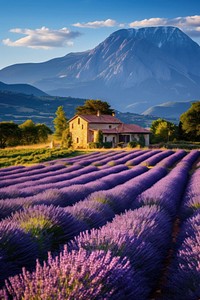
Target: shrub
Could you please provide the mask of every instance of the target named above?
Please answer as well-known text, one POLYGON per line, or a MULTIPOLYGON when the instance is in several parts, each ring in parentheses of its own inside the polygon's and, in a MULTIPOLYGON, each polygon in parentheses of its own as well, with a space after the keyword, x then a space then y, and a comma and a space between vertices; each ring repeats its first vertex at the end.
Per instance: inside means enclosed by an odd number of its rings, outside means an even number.
POLYGON ((134 148, 138 146, 140 144, 136 141, 130 141, 127 145, 127 147, 132 148, 134 148))

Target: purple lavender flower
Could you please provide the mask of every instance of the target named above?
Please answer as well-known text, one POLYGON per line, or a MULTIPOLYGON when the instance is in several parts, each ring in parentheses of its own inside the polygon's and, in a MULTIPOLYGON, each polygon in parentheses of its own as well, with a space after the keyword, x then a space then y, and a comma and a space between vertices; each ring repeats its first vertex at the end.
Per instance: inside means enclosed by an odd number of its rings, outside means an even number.
POLYGON ((135 202, 134 206, 137 207, 147 205, 151 205, 155 204, 162 207, 172 216, 176 215, 177 211, 182 199, 188 179, 188 174, 189 168, 184 164, 178 164, 169 174, 155 183, 152 187, 148 189, 138 196, 135 202))
POLYGON ((153 156, 156 155, 156 154, 161 152, 161 150, 148 150, 144 152, 147 152, 143 154, 138 157, 132 159, 126 162, 126 165, 129 166, 133 166, 138 164, 144 161, 145 159, 153 156))
POLYGON ((165 158, 168 157, 174 153, 175 152, 171 150, 168 150, 160 152, 155 155, 154 155, 141 163, 145 165, 148 166, 153 166, 157 164, 159 162, 165 158))
POLYGON ((29 233, 36 242, 37 242, 40 254, 40 257, 45 257, 48 251, 52 251, 58 248, 60 244, 62 244, 66 242, 72 238, 81 231, 81 223, 74 219, 72 215, 66 212, 61 208, 52 206, 38 205, 36 206, 27 208, 17 212, 8 219, 8 221, 17 223, 18 227, 24 231, 25 233, 29 233))
POLYGON ((200 298, 200 214, 199 212, 194 215, 194 217, 190 218, 182 225, 180 233, 178 237, 178 244, 176 248, 176 253, 174 254, 174 258, 170 267, 169 270, 166 283, 164 287, 164 299, 190 299, 195 300, 200 298))
POLYGON ((56 299, 70 299, 68 300, 77 299, 83 300, 88 299, 110 299, 115 300, 119 299, 123 300, 128 299, 139 300, 146 299, 148 291, 143 284, 142 278, 130 267, 130 263, 126 259, 122 259, 118 257, 113 257, 110 252, 98 251, 88 252, 82 249, 68 253, 66 249, 60 255, 54 259, 49 255, 48 263, 46 263, 42 267, 38 262, 35 273, 29 273, 24 269, 22 274, 13 278, 10 278, 6 285, 7 294, 16 299, 22 299, 26 300, 35 299, 54 299, 56 294, 56 299))
POLYGON ((161 266, 161 262, 159 260, 159 254, 157 250, 153 247, 151 243, 145 241, 140 238, 135 236, 131 236, 124 231, 121 231, 120 227, 116 228, 109 227, 109 225, 104 225, 101 229, 88 231, 89 232, 83 232, 67 245, 69 250, 77 250, 83 248, 88 251, 100 250, 107 251, 105 252, 111 251, 113 257, 114 256, 126 257, 130 260, 131 265, 142 277, 146 277, 150 281, 155 278, 156 273, 154 274, 155 270, 158 271, 161 266))
POLYGON ((8 200, 0 200, 0 221, 5 218, 9 216, 13 213, 23 208, 23 204, 19 203, 18 201, 8 200))
POLYGON ((0 222, 0 264, 1 268, 0 277, 0 286, 2 285, 4 280, 9 276, 12 276, 20 272, 23 266, 32 267, 35 265, 35 261, 38 255, 37 246, 36 242, 31 238, 30 234, 26 233, 18 227, 15 222, 9 222, 8 220, 0 222))
POLYGON ((179 150, 177 151, 173 154, 168 157, 164 158, 163 160, 158 163, 158 165, 168 168, 172 167, 172 166, 185 156, 188 153, 184 150, 179 150))
POLYGON ((181 208, 181 217, 184 218, 192 216, 195 212, 196 211, 200 209, 200 183, 199 185, 200 179, 200 169, 196 169, 198 170, 195 170, 190 179, 188 184, 186 188, 185 194, 183 200, 183 204, 181 208))
POLYGON ((126 231, 128 234, 140 237, 144 240, 150 242, 158 249, 162 249, 168 245, 166 241, 168 240, 171 233, 171 227, 172 227, 170 219, 168 215, 157 206, 145 206, 135 210, 126 212, 126 214, 122 215, 117 215, 109 226, 114 230, 119 226, 121 229, 121 231, 126 231))

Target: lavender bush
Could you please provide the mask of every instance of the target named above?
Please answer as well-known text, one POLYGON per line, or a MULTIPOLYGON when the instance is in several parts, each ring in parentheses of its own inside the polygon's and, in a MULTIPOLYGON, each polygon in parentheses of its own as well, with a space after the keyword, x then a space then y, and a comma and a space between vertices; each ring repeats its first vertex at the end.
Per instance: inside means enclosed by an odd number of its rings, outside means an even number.
POLYGON ((35 266, 35 261, 38 256, 37 245, 35 241, 31 238, 30 234, 26 233, 18 227, 15 222, 2 221, 0 224, 0 264, 1 268, 0 275, 0 286, 2 285, 5 279, 9 276, 14 275, 20 272, 23 266, 27 266, 31 267, 35 266))
POLYGON ((29 233, 37 244, 38 245, 39 257, 44 258, 47 254, 48 251, 53 251, 59 247, 61 243, 62 244, 66 242, 72 238, 82 230, 83 223, 78 222, 72 215, 66 212, 61 208, 52 206, 39 205, 32 207, 17 212, 9 218, 8 217, 7 222, 16 223, 20 229, 24 231, 25 233, 29 233))
POLYGON ((178 238, 178 247, 174 256, 174 258, 167 274, 167 279, 166 283, 164 287, 164 292, 163 299, 171 299, 173 300, 178 299, 182 300, 187 299, 196 300, 200 298, 200 212, 197 212, 193 217, 188 219, 183 225, 181 229, 180 234, 178 238))
POLYGON ((52 299, 58 299, 62 300, 66 299, 70 300, 77 299, 83 300, 88 299, 110 299, 115 300, 119 299, 123 300, 128 299, 139 300, 145 299, 145 289, 141 289, 142 283, 142 279, 132 269, 128 260, 126 259, 120 259, 120 257, 113 257, 110 252, 98 251, 88 252, 82 249, 68 253, 66 248, 59 256, 54 259, 50 255, 47 263, 42 266, 37 262, 36 271, 32 273, 27 272, 24 268, 22 275, 10 278, 6 285, 6 288, 0 292, 5 298, 5 300, 8 299, 9 295, 14 299, 22 299, 26 300, 41 299, 45 300, 52 299))

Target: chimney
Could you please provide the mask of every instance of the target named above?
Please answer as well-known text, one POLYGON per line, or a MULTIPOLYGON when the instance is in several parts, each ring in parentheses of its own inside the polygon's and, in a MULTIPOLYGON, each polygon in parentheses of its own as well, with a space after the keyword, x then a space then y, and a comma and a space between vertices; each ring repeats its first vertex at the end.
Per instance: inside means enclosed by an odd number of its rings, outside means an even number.
POLYGON ((99 117, 101 114, 100 110, 97 111, 97 116, 99 117))
POLYGON ((113 110, 112 115, 114 118, 115 116, 115 112, 113 110))

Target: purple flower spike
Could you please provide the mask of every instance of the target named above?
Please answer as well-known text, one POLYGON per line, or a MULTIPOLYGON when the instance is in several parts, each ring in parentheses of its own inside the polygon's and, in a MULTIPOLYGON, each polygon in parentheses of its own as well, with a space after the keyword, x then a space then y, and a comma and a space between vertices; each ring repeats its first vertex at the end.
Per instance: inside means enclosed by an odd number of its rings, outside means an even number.
POLYGON ((23 266, 32 267, 35 265, 35 261, 38 255, 36 242, 31 238, 30 234, 26 233, 22 230, 18 228, 17 224, 14 222, 9 222, 8 220, 0 222, 0 267, 0 287, 3 283, 3 280, 7 278, 8 276, 12 276, 20 272, 23 266))
POLYGON ((8 221, 17 223, 19 228, 25 232, 30 234, 35 241, 37 242, 41 258, 45 257, 47 255, 47 251, 52 251, 59 248, 60 244, 62 244, 68 241, 81 231, 81 223, 74 219, 72 215, 64 211, 64 209, 58 207, 41 205, 37 205, 20 211, 15 213, 13 216, 8 219, 8 221))
POLYGON ((129 261, 126 259, 122 259, 119 257, 113 257, 110 252, 98 251, 87 252, 83 249, 69 253, 65 248, 64 252, 54 259, 50 255, 48 262, 41 266, 38 262, 37 264, 36 271, 32 274, 24 270, 21 275, 9 279, 4 290, 5 293, 15 299, 22 299, 26 300, 35 299, 58 299, 62 300, 67 299, 71 300, 75 299, 84 300, 89 299, 128 300, 126 299, 138 300, 147 299, 148 292, 143 283, 143 279, 131 268, 129 261))

